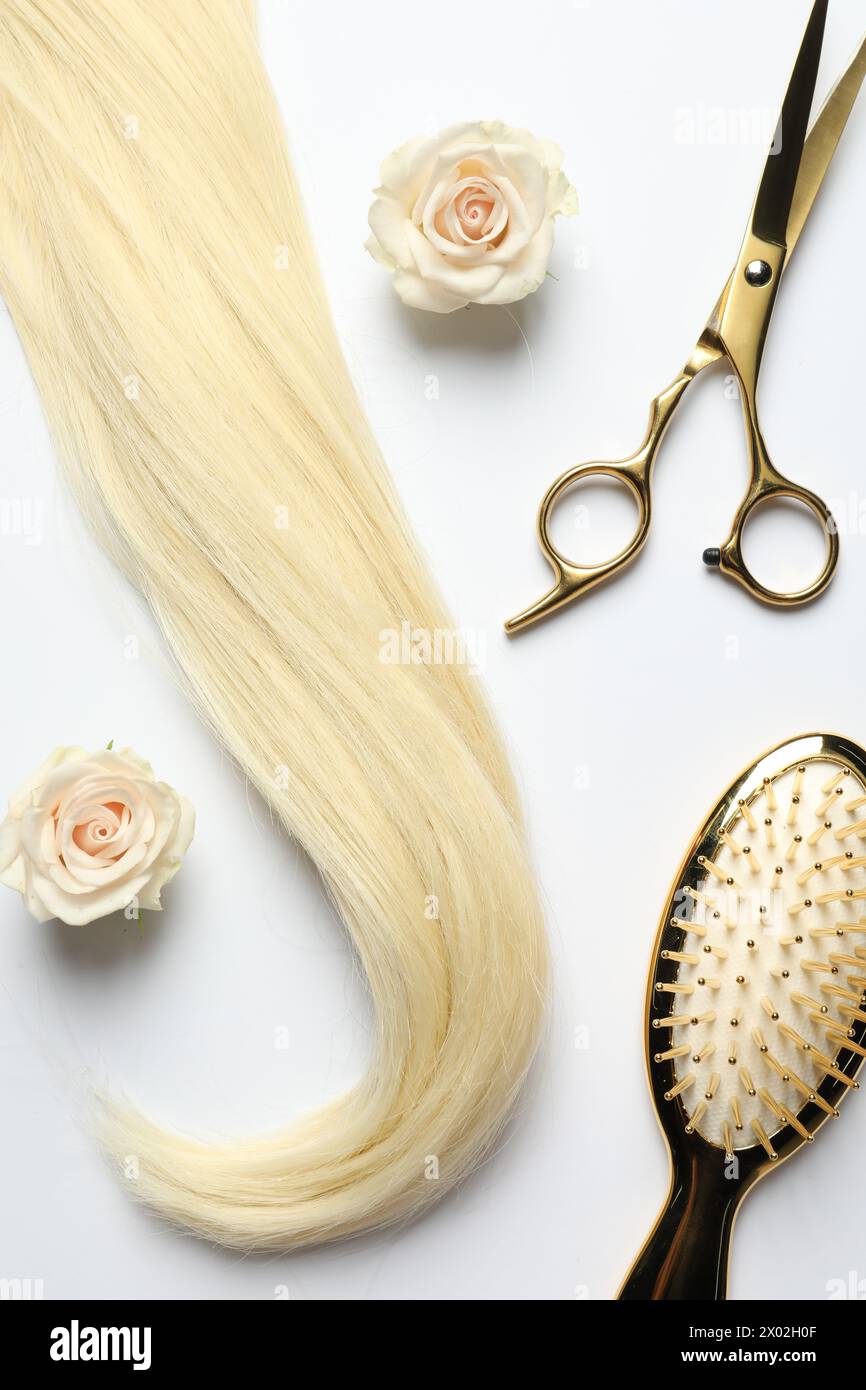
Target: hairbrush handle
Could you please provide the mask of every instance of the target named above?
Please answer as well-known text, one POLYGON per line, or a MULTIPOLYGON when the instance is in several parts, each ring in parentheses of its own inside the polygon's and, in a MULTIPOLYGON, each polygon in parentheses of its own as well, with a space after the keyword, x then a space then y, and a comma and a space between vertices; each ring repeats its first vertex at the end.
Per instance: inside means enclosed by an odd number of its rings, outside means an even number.
POLYGON ((669 1195, 652 1231, 629 1272, 618 1294, 618 1300, 724 1300, 726 1296, 729 1246, 737 1208, 744 1192, 740 1181, 725 1176, 725 1166, 718 1151, 698 1150, 675 1161, 669 1195))

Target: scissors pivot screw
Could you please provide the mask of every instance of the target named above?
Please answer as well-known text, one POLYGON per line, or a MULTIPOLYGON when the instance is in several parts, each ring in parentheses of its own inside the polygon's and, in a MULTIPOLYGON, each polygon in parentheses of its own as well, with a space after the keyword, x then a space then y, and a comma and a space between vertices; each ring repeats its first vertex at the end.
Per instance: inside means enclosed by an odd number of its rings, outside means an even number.
POLYGON ((745 278, 750 285, 756 287, 762 287, 769 284, 773 275, 772 267, 765 261, 758 259, 750 262, 747 266, 745 272, 745 278))

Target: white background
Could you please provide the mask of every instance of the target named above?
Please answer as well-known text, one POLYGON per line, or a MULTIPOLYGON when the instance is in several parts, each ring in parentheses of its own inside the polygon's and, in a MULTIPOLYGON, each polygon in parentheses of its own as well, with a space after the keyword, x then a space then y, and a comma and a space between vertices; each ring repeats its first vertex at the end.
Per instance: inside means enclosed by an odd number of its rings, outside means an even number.
MULTIPOLYGON (((86 536, 62 485, 12 325, 0 320, 1 496, 42 504, 42 537, 0 536, 5 658, 0 704, 3 795, 60 742, 132 744, 199 807, 197 839, 160 919, 77 929, 32 924, 13 894, 0 895, 0 1083, 3 1099, 0 1276, 43 1279, 45 1296, 271 1298, 282 1285, 292 1298, 539 1299, 611 1298, 666 1194, 666 1158, 645 1087, 641 1024, 648 954, 673 871, 706 809, 744 763, 778 740, 819 727, 866 739, 862 602, 865 580, 862 342, 866 100, 856 112, 780 295, 761 386, 765 436, 780 467, 838 504, 843 561, 831 593, 811 610, 768 611, 700 565, 703 547, 722 542, 747 473, 739 412, 719 371, 693 389, 660 456, 654 532, 642 561, 621 581, 510 643, 500 623, 549 586, 534 538, 534 510, 549 481, 574 461, 627 454, 641 439, 648 402, 683 362, 733 262, 766 150, 741 132, 743 112, 768 120, 781 100, 809 8, 805 0, 608 0, 414 4, 270 0, 262 6, 262 44, 285 116, 346 355, 420 539, 459 623, 486 641, 485 676, 521 780, 555 959, 555 999, 546 1043, 507 1141, 486 1167, 413 1227, 277 1260, 220 1252, 168 1228, 129 1201, 103 1164, 77 1115, 79 1088, 94 1078, 123 1087, 164 1121, 212 1134, 276 1126, 343 1089, 363 1070, 371 1025, 364 990, 308 864, 270 828, 265 810, 194 719, 147 617, 86 536), (582 215, 559 225, 551 279, 524 305, 435 317, 404 309, 361 245, 380 158, 413 134, 477 116, 499 117, 561 143, 582 215), (125 658, 129 636, 140 640, 139 660, 125 658), (289 1048, 273 1045, 279 1027, 289 1028, 289 1048)), ((744 1206, 733 1245, 731 1296, 826 1298, 828 1280, 866 1277, 866 1208, 860 1195, 865 1101, 854 1096, 816 1145, 762 1185, 744 1206)), ((831 5, 822 92, 852 54, 865 17, 859 0, 831 5)), ((595 551, 622 516, 593 494, 584 533, 567 507, 562 535, 595 551)), ((796 526, 765 535, 781 579, 796 526)))

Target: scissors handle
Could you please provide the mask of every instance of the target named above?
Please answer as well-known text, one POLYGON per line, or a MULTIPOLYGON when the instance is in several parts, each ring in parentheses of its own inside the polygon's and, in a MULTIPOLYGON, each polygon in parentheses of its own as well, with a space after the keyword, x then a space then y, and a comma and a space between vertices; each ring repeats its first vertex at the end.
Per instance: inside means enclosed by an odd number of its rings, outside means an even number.
POLYGON ((554 574, 554 585, 541 599, 505 623, 505 631, 512 636, 551 614, 622 571, 635 560, 646 542, 652 517, 651 481, 653 467, 658 450, 677 405, 702 364, 691 360, 679 377, 652 402, 646 437, 639 451, 623 462, 594 462, 582 464, 567 471, 549 489, 542 501, 537 518, 537 530, 539 545, 554 574), (550 520, 554 508, 567 491, 588 479, 599 476, 610 478, 625 486, 637 505, 637 525, 631 541, 608 561, 592 565, 575 563, 562 554, 554 544, 550 532, 550 520))
POLYGON ((839 535, 829 509, 817 495, 786 478, 773 466, 760 428, 757 403, 759 377, 768 328, 787 257, 786 249, 747 233, 737 266, 712 317, 719 323, 715 334, 738 379, 751 468, 750 483, 734 518, 728 538, 720 549, 705 552, 705 562, 714 566, 762 602, 779 607, 795 607, 809 602, 824 592, 834 576, 839 557, 839 535), (743 545, 747 524, 756 511, 770 503, 785 499, 797 501, 813 513, 824 533, 826 549, 824 566, 814 582, 799 590, 777 591, 757 580, 744 560, 743 545))
POLYGON ((745 399, 745 409, 752 461, 752 476, 750 484, 734 518, 729 536, 719 551, 705 552, 705 562, 719 568, 723 574, 739 583, 754 597, 767 604, 779 607, 793 607, 805 604, 819 597, 827 588, 833 579, 839 560, 839 531, 828 507, 815 493, 789 480, 776 469, 769 457, 756 417, 753 399, 745 399), (781 500, 794 500, 810 510, 820 525, 825 538, 826 549, 823 569, 812 583, 802 589, 790 591, 777 591, 759 581, 751 572, 744 558, 743 545, 746 527, 754 514, 766 505, 781 500))

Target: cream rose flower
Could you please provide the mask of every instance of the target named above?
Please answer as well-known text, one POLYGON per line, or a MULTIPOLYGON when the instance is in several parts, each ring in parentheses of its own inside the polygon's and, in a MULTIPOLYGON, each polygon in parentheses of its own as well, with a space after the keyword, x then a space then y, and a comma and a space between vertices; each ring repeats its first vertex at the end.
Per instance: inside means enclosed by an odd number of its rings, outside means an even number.
POLYGON ((130 750, 89 753, 78 747, 59 747, 10 799, 8 815, 0 827, 0 882, 21 893, 31 914, 41 923, 55 917, 70 925, 84 925, 135 902, 141 909, 160 910, 160 890, 176 874, 194 833, 194 812, 190 803, 165 783, 157 783, 150 765, 130 750))
POLYGON ((372 234, 366 245, 373 257, 392 273, 395 290, 406 304, 443 314, 471 303, 502 305, 518 301, 537 289, 545 277, 552 244, 555 216, 577 213, 577 195, 561 170, 562 152, 556 145, 499 122, 476 122, 450 127, 434 137, 416 137, 386 159, 380 171, 381 183, 368 215, 372 234))

